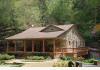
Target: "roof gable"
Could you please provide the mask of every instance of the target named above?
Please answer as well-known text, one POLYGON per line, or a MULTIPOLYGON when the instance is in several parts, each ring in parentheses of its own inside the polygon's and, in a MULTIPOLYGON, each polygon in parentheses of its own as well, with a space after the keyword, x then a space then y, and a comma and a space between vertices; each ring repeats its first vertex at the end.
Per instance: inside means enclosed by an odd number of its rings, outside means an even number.
POLYGON ((61 31, 64 30, 58 27, 53 25, 50 25, 46 27, 39 32, 53 32, 57 31, 61 31))
POLYGON ((47 39, 50 38, 48 39, 55 38, 56 38, 61 35, 65 32, 69 30, 73 25, 74 24, 70 24, 66 25, 50 25, 46 27, 32 27, 22 32, 15 35, 11 36, 5 39, 11 40, 12 38, 12 40, 17 39, 15 40, 20 39, 45 39, 43 38, 47 39), (48 31, 50 28, 54 28, 54 30, 48 31), (43 32, 40 31, 45 31, 43 32), (46 32, 47 31, 49 32, 46 32))

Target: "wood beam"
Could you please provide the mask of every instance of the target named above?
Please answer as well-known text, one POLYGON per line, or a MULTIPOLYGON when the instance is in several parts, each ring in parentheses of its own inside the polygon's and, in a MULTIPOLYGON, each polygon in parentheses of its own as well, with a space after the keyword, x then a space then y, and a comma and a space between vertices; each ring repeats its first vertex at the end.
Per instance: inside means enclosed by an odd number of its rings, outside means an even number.
POLYGON ((77 47, 77 40, 76 42, 76 49, 77 47))
POLYGON ((23 40, 24 46, 24 54, 26 51, 26 42, 27 41, 23 40))
POLYGON ((55 40, 53 40, 53 52, 55 57, 55 51, 56 45, 55 44, 55 40))
POLYGON ((43 44, 43 49, 42 49, 44 53, 45 51, 45 43, 44 39, 42 40, 43 44))
POLYGON ((62 50, 61 53, 62 51, 62 56, 64 56, 64 48, 60 49, 62 50))
POLYGON ((34 40, 32 40, 32 52, 34 52, 34 40))
POLYGON ((72 48, 73 52, 74 54, 74 48, 72 48))
POLYGON ((10 51, 8 50, 9 48, 9 42, 7 40, 7 45, 6 52, 10 51))
POLYGON ((14 41, 15 43, 15 53, 16 51, 16 41, 14 41))
POLYGON ((72 57, 77 58, 78 55, 76 53, 72 55, 74 56, 72 57))

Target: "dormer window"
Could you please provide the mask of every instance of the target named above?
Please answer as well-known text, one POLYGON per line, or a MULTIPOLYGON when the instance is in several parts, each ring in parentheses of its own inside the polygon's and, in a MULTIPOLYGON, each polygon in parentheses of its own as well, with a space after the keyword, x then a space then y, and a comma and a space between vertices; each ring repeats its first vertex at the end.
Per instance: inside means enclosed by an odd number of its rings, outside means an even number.
POLYGON ((53 25, 50 25, 48 26, 39 32, 53 32, 57 31, 61 31, 64 30, 58 27, 53 25))

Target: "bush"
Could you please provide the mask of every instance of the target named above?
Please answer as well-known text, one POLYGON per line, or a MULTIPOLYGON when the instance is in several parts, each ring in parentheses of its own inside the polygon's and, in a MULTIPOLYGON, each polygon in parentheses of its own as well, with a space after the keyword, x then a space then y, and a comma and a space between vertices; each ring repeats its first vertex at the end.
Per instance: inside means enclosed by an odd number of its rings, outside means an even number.
POLYGON ((66 60, 67 61, 72 60, 72 57, 66 56, 60 57, 61 60, 66 60))
POLYGON ((68 67, 73 67, 74 65, 73 61, 69 61, 68 63, 68 67))
POLYGON ((32 60, 42 60, 46 59, 42 56, 27 56, 26 60, 27 59, 32 60))
POLYGON ((5 64, 5 61, 4 60, 0 60, 0 65, 3 64, 5 64))
POLYGON ((68 62, 66 61, 60 60, 62 61, 59 61, 53 64, 53 67, 68 67, 68 62))
POLYGON ((0 60, 5 60, 14 59, 16 57, 14 55, 2 54, 0 54, 0 60))
POLYGON ((88 59, 83 61, 86 63, 93 63, 94 61, 94 59, 88 59))
POLYGON ((47 60, 49 60, 53 59, 49 56, 44 58, 47 60))
POLYGON ((80 57, 78 57, 73 59, 76 61, 82 61, 86 58, 80 57))

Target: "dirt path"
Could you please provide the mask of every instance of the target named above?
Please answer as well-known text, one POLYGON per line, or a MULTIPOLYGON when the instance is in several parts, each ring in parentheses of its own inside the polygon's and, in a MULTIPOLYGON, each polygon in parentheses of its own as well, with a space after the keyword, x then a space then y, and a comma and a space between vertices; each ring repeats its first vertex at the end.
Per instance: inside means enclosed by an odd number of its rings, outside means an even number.
POLYGON ((9 60, 5 62, 8 63, 14 63, 14 62, 18 63, 22 63, 25 64, 21 67, 52 67, 54 63, 58 61, 59 59, 46 60, 42 62, 23 62, 23 60, 19 59, 12 59, 14 60, 9 60))
POLYGON ((22 66, 25 67, 52 67, 54 63, 58 61, 59 60, 50 60, 50 61, 38 62, 32 62, 26 63, 22 66))
POLYGON ((52 67, 53 63, 54 62, 33 62, 31 63, 26 63, 22 66, 25 67, 52 67))

